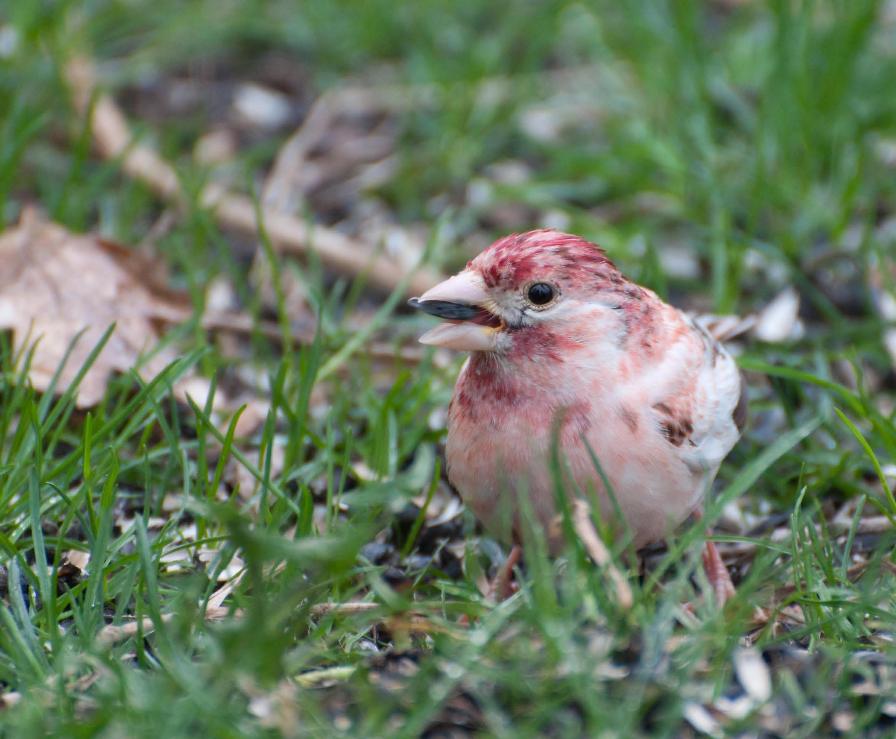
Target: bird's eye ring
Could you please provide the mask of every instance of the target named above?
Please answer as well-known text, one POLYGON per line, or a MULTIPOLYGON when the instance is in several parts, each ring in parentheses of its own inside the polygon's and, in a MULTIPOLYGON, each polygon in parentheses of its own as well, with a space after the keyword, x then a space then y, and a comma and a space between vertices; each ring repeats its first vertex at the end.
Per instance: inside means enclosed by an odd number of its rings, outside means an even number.
POLYGON ((551 284, 544 282, 535 282, 528 287, 526 294, 528 302, 537 308, 544 308, 554 300, 558 292, 551 284))

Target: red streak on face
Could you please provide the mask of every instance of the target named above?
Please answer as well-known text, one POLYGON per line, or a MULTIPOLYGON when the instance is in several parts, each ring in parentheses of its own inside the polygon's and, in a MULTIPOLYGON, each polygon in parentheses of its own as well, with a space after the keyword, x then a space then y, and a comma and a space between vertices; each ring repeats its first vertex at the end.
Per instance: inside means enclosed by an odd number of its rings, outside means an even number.
POLYGON ((560 333, 542 325, 520 327, 511 332, 513 357, 522 360, 539 360, 543 359, 554 362, 562 363, 569 353, 583 347, 580 343, 560 333))
MULTIPOLYGON (((592 301, 615 312, 619 347, 639 347, 637 363, 624 362, 620 369, 623 374, 643 371, 644 362, 655 362, 667 343, 662 324, 662 303, 650 292, 629 281, 613 264, 601 248, 576 236, 549 230, 542 230, 508 236, 498 240, 468 264, 468 269, 479 273, 490 291, 520 294, 532 282, 545 281, 558 286, 561 300, 571 298, 585 304, 592 301)), ((558 322, 548 319, 503 327, 493 315, 484 311, 474 322, 501 328, 506 340, 498 356, 474 352, 458 389, 454 411, 498 423, 504 409, 513 407, 527 415, 550 415, 556 408, 557 395, 540 392, 577 352, 588 347, 590 333, 569 320, 558 322)))

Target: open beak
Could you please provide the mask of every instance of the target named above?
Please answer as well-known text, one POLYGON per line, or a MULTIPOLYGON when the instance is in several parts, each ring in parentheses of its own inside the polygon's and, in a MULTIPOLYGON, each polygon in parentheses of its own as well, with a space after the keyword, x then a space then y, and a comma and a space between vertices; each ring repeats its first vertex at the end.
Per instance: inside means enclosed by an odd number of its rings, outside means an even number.
POLYGON ((446 320, 444 324, 438 326, 422 335, 418 341, 425 344, 463 351, 492 351, 495 347, 497 333, 503 326, 501 320, 485 307, 490 300, 481 277, 468 269, 434 286, 419 298, 410 299, 409 306, 446 320))

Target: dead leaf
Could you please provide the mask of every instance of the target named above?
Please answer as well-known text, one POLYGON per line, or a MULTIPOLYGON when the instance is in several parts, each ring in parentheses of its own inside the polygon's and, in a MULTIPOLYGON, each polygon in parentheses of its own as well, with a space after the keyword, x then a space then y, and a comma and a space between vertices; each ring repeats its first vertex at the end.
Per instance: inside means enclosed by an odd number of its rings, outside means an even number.
POLYGON ((233 106, 238 118, 250 127, 271 130, 279 128, 287 123, 293 109, 289 98, 281 92, 257 83, 244 83, 237 89, 234 97, 233 106))
POLYGON ((47 391, 58 369, 59 375, 55 390, 59 394, 67 390, 106 330, 115 323, 115 331, 77 388, 76 404, 80 408, 91 407, 101 401, 111 374, 135 369, 145 381, 153 378, 178 356, 171 348, 163 348, 148 356, 143 356, 160 342, 156 326, 159 321, 182 321, 190 314, 189 306, 171 293, 162 294, 149 287, 132 272, 135 263, 121 253, 127 251, 91 235, 74 234, 54 223, 43 221, 31 211, 25 213, 19 225, 0 235, 0 329, 12 329, 14 350, 22 358, 32 351, 28 377, 36 390, 47 391), (75 342, 63 367, 59 369, 71 343, 75 342))
POLYGON ((685 720, 695 729, 703 734, 714 737, 722 735, 722 728, 719 723, 704 706, 693 701, 689 701, 684 706, 683 713, 685 720))
MULTIPOLYGON (((233 555, 227 565, 217 574, 217 582, 224 583, 230 582, 244 571, 245 567, 245 563, 243 559, 237 555, 233 555)), ((199 549, 197 554, 198 560, 206 565, 212 564, 220 554, 220 549, 204 547, 199 549)))
POLYGON ((734 667, 739 681, 750 698, 757 704, 769 700, 772 694, 772 684, 771 675, 767 665, 758 650, 751 648, 738 648, 733 655, 734 667))
POLYGON ((759 312, 753 334, 760 340, 769 343, 776 343, 797 340, 804 334, 804 327, 798 316, 800 304, 800 296, 793 287, 788 286, 759 312))
POLYGON ((271 405, 269 401, 259 398, 247 398, 244 402, 244 408, 242 413, 237 420, 234 430, 235 438, 247 438, 258 431, 265 423, 271 411, 271 405))
POLYGON ((90 558, 90 553, 79 550, 68 550, 63 555, 62 565, 68 564, 75 568, 80 574, 86 574, 90 558))
MULTIPOLYGON (((279 736, 288 737, 299 735, 299 722, 298 685, 287 679, 283 679, 271 689, 266 690, 251 683, 248 679, 243 679, 240 686, 249 698, 248 711, 258 719, 261 727, 275 730, 279 736)), ((302 682, 298 681, 301 686, 306 687, 302 682)), ((328 668, 333 671, 340 668, 328 668)), ((356 668, 351 665, 351 672, 356 668)))

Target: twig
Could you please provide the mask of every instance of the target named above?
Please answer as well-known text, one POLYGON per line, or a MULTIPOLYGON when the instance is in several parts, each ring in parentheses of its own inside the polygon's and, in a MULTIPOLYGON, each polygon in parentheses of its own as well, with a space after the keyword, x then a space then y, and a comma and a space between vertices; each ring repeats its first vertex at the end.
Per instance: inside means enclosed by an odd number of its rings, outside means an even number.
MULTIPOLYGON (((314 251, 329 268, 350 275, 365 274, 372 284, 390 291, 400 283, 402 270, 392 259, 373 252, 369 246, 325 226, 311 225, 291 215, 260 207, 249 197, 231 192, 212 184, 202 191, 199 201, 211 209, 222 226, 255 236, 263 229, 275 247, 284 251, 302 253, 314 251)), ((85 58, 74 58, 66 65, 66 74, 76 108, 81 115, 89 115, 93 103, 90 125, 98 149, 104 158, 120 160, 122 168, 129 176, 144 183, 164 199, 182 204, 185 198, 174 168, 146 144, 135 141, 127 120, 122 111, 108 95, 98 92, 93 64, 85 58)), ((441 276, 433 270, 421 266, 414 273, 407 288, 408 294, 419 294, 440 280, 441 276)))
POLYGON ((403 632, 406 634, 420 634, 429 635, 437 633, 441 634, 454 635, 460 633, 458 630, 442 624, 434 622, 424 615, 411 615, 407 617, 395 616, 384 621, 382 625, 392 633, 403 632))
POLYGON ((301 673, 295 676, 294 680, 300 687, 307 688, 311 688, 321 686, 324 684, 347 681, 357 671, 357 665, 346 665, 344 666, 337 666, 313 670, 301 673))
MULTIPOLYGON (((97 641, 100 646, 110 647, 140 632, 149 633, 153 631, 155 627, 153 620, 149 617, 145 617, 140 621, 134 621, 119 625, 107 625, 100 630, 97 636, 97 641)), ((173 618, 173 614, 169 613, 161 615, 162 621, 166 623, 173 618)))
MULTIPOLYGON (((155 628, 155 622, 150 618, 145 616, 142 620, 129 622, 119 625, 108 625, 102 628, 97 635, 97 642, 100 646, 111 647, 130 637, 134 636, 141 631, 145 634, 151 633, 155 628)), ((231 611, 224 607, 215 607, 209 606, 206 610, 205 615, 206 621, 219 621, 226 617, 231 611)), ((168 623, 174 617, 174 613, 166 613, 161 616, 162 623, 168 623)), ((238 610, 231 613, 234 617, 238 618, 243 614, 238 610)))
POLYGON ((341 615, 349 615, 367 612, 380 608, 380 604, 366 601, 361 602, 331 603, 322 603, 316 604, 311 607, 311 612, 313 616, 318 617, 333 613, 341 615))
POLYGON ((575 530, 592 560, 600 567, 605 569, 616 590, 617 601, 621 607, 626 609, 631 608, 633 601, 633 595, 629 584, 614 564, 609 551, 598 535, 590 518, 590 510, 587 504, 581 500, 574 500, 572 507, 572 522, 575 530))
MULTIPOLYGON (((250 316, 243 313, 226 311, 211 311, 203 314, 201 320, 202 327, 210 331, 220 331, 243 335, 251 334, 255 332, 271 340, 278 341, 284 338, 281 326, 276 322, 263 319, 256 321, 250 316)), ((312 342, 314 338, 314 333, 312 329, 305 329, 298 327, 291 330, 291 339, 300 344, 307 344, 312 342)))

